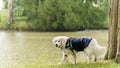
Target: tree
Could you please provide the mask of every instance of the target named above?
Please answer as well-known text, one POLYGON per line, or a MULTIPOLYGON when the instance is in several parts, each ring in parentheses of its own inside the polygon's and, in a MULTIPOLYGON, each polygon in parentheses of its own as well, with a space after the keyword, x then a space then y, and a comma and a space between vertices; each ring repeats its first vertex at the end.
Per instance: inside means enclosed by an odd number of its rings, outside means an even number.
POLYGON ((108 23, 104 22, 108 19, 108 1, 110 0, 19 0, 20 4, 24 9, 24 13, 27 17, 28 18, 27 21, 29 23, 28 25, 32 30, 49 31, 54 31, 73 30, 75 31, 81 29, 86 29, 95 28, 99 29, 102 28, 106 28, 108 23))
POLYGON ((117 33, 118 36, 117 41, 118 41, 117 48, 116 58, 115 59, 117 63, 120 63, 120 8, 119 10, 120 5, 120 1, 118 0, 119 1, 118 4, 118 20, 117 33))
POLYGON ((108 48, 107 59, 114 59, 118 62, 120 63, 120 22, 119 24, 120 20, 120 9, 119 11, 120 5, 120 1, 118 0, 111 0, 110 5, 111 5, 110 8, 110 19, 109 32, 109 44, 108 48))
POLYGON ((14 23, 13 22, 13 0, 8 0, 8 24, 14 23))

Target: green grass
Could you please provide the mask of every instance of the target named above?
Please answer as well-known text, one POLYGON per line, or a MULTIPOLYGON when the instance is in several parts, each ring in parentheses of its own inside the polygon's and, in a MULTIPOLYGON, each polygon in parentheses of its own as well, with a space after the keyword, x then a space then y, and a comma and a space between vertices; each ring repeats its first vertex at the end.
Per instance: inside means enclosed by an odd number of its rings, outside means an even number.
MULTIPOLYGON (((25 16, 21 17, 14 17, 14 23, 13 23, 10 25, 9 25, 12 30, 28 30, 29 28, 27 23, 26 22, 27 17, 23 17, 25 16)), ((7 20, 8 16, 7 18, 8 10, 6 9, 2 10, 0 10, 0 29, 7 29, 8 28, 8 24, 7 20)))
POLYGON ((72 37, 76 37, 87 36, 93 37, 97 39, 99 44, 102 46, 103 46, 107 47, 108 31, 104 30, 101 30, 97 31, 92 31, 74 32, 14 32, 4 32, 0 34, 4 36, 0 36, 3 40, 0 41, 0 50, 1 56, 0 54, 0 59, 3 59, 1 60, 0 61, 0 68, 120 68, 120 65, 115 63, 113 60, 106 60, 95 63, 89 64, 87 64, 87 59, 86 55, 82 52, 78 53, 77 56, 77 64, 75 65, 72 64, 72 56, 69 56, 68 59, 67 63, 62 65, 58 65, 59 61, 60 62, 62 54, 53 44, 52 41, 53 38, 60 35, 72 37), (2 52, 4 51, 3 55, 5 55, 6 56, 2 56, 1 50, 2 52), (6 36, 8 37, 3 37, 6 36))
POLYGON ((5 29, 7 26, 7 10, 0 10, 0 27, 1 29, 5 29))
MULTIPOLYGON (((79 63, 75 65, 71 64, 57 65, 33 65, 19 66, 8 66, 8 68, 119 68, 120 66, 119 64, 115 64, 114 62, 110 63, 107 63, 103 64, 103 63, 89 64, 83 63, 79 63)), ((3 66, 3 68, 4 68, 4 67, 3 66)))

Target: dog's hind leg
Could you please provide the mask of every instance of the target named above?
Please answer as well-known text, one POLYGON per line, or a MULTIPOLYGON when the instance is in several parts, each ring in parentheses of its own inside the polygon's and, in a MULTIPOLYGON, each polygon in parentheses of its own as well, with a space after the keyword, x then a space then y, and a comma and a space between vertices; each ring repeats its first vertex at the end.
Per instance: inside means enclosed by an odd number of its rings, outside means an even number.
POLYGON ((84 51, 88 58, 88 63, 89 65, 92 61, 92 53, 90 51, 84 50, 84 51))
POLYGON ((92 56, 88 56, 88 64, 91 64, 92 62, 92 56))
POLYGON ((95 56, 94 61, 97 62, 97 57, 96 58, 95 56))

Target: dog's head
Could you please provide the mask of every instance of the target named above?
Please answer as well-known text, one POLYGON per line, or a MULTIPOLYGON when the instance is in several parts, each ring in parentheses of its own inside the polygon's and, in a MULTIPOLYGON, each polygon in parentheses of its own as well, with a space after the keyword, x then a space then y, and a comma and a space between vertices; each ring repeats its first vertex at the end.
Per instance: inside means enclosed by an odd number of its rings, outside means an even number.
POLYGON ((54 45, 59 48, 61 49, 64 48, 65 45, 67 40, 69 37, 63 36, 58 36, 54 38, 53 37, 53 41, 52 39, 54 45))

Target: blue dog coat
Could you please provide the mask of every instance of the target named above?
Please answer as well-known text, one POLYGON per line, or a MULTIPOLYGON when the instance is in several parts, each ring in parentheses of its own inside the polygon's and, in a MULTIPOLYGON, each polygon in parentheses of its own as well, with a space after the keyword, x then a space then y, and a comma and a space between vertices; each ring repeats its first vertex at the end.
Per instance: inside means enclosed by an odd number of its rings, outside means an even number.
POLYGON ((89 44, 91 42, 92 38, 69 38, 66 43, 66 47, 65 48, 71 47, 69 48, 72 50, 79 51, 83 51, 89 44))

